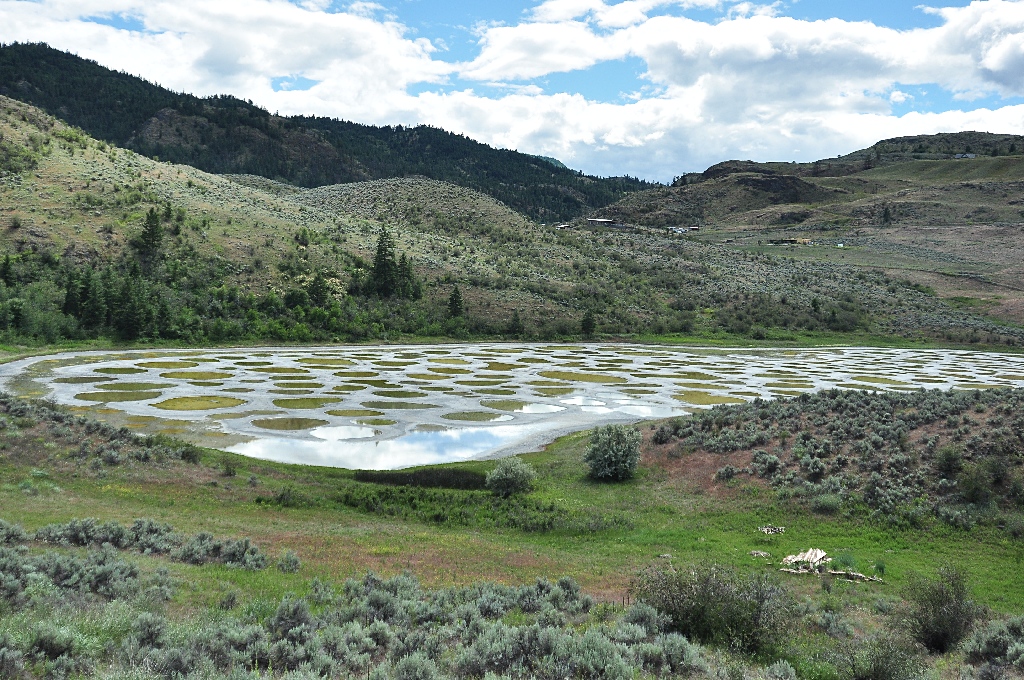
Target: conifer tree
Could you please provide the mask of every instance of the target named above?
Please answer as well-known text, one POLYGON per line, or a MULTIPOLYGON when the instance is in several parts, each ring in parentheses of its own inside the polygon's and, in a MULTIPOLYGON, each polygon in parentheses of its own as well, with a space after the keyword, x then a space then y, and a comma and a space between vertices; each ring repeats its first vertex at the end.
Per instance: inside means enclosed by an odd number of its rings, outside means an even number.
POLYGON ((449 318, 458 318, 463 317, 465 313, 463 297, 458 286, 455 286, 450 295, 447 304, 449 318))
POLYGON ((146 215, 143 227, 143 231, 140 237, 140 243, 142 254, 147 260, 151 260, 155 259, 161 245, 163 237, 163 227, 161 223, 160 218, 155 208, 150 208, 146 215))
POLYGON ((398 264, 396 260, 394 241, 386 228, 382 227, 380 231, 371 273, 371 291, 382 297, 391 297, 398 292, 398 264))

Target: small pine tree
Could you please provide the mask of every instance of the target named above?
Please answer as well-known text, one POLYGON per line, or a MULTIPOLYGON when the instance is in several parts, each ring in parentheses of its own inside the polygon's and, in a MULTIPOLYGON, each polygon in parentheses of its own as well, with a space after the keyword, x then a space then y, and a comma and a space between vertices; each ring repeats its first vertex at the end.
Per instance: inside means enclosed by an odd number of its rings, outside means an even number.
POLYGON ((150 257, 154 257, 157 253, 161 245, 163 237, 163 227, 161 223, 160 218, 155 208, 150 208, 146 215, 140 240, 141 248, 145 256, 150 257))
POLYGON ((596 331, 596 320, 592 310, 587 310, 584 315, 581 321, 581 330, 585 338, 592 338, 596 331))
POLYGON ((525 334, 525 326, 519 314, 518 310, 514 310, 513 315, 508 326, 508 334, 513 337, 519 338, 525 334))
POLYGON ((452 291, 447 303, 449 318, 459 318, 464 316, 465 312, 463 297, 458 286, 455 286, 452 291))
POLYGON ((889 206, 885 206, 882 217, 882 223, 885 225, 891 225, 893 217, 892 216, 892 212, 889 206))
POLYGON ((312 279, 307 286, 306 291, 312 304, 317 307, 325 307, 329 303, 331 295, 331 291, 326 279, 320 271, 317 271, 312 279))
POLYGON ((166 222, 170 222, 173 218, 173 213, 172 208, 170 202, 165 202, 163 210, 161 216, 162 220, 166 222))

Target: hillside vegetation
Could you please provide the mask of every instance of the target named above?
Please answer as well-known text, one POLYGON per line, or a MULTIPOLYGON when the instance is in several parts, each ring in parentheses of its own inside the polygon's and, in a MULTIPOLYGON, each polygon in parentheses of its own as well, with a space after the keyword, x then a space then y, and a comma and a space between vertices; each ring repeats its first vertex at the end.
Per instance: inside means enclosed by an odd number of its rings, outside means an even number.
POLYGON ((959 307, 1016 325, 1024 322, 1024 181, 1024 137, 966 132, 891 139, 841 158, 801 164, 730 161, 713 166, 704 172, 682 176, 672 185, 635 193, 596 213, 627 224, 653 228, 700 227, 700 240, 731 248, 744 256, 774 254, 814 264, 839 263, 882 273, 959 307), (957 154, 974 154, 974 158, 955 158, 957 154))
POLYGON ((485 193, 540 221, 566 220, 612 202, 650 184, 630 178, 599 178, 587 176, 548 159, 494 148, 431 126, 369 126, 329 118, 273 115, 249 102, 229 96, 202 98, 171 91, 128 74, 113 71, 93 62, 42 44, 0 45, 0 93, 32 104, 106 142, 170 162, 190 165, 208 172, 251 174, 306 187, 388 178, 418 176, 454 183, 485 193))
POLYGON ((151 159, 108 145, 21 102, 0 98, 0 131, 5 157, 2 194, 5 228, 0 234, 1 320, 11 340, 43 342, 77 339, 220 341, 257 340, 357 340, 417 336, 541 338, 580 337, 585 315, 593 317, 592 333, 789 341, 816 338, 929 338, 946 341, 1017 345, 1024 337, 1020 327, 996 323, 941 301, 918 285, 838 262, 804 263, 768 252, 753 253, 651 230, 557 230, 539 225, 489 197, 459 186, 423 179, 382 180, 306 190, 252 176, 219 176, 151 159), (377 286, 382 228, 389 232, 381 263, 402 271, 410 286, 377 286), (465 312, 453 316, 447 302, 458 286, 465 312))
POLYGON ((886 668, 888 678, 913 679, 923 671, 1012 675, 1024 637, 1017 613, 1024 604, 1016 575, 1022 528, 1020 391, 883 394, 846 392, 714 409, 697 418, 646 428, 642 462, 633 480, 599 484, 588 478, 584 457, 588 436, 574 435, 522 459, 538 472, 530 489, 506 498, 464 483, 494 469, 494 462, 470 462, 410 473, 369 473, 276 464, 134 434, 49 405, 0 396, 2 520, 0 524, 0 661, 5 677, 269 677, 480 678, 492 672, 507 677, 618 679, 660 677, 864 678, 865 668, 886 668), (781 559, 812 546, 833 555, 832 565, 796 574, 779 573, 781 559), (993 493, 983 494, 975 473, 1003 474, 993 493), (752 469, 725 473, 714 466, 745 456, 752 469), (757 453, 749 458, 752 443, 780 456, 773 471, 757 453), (846 477, 869 484, 843 484, 831 465, 847 456, 846 477), (830 487, 834 501, 812 489, 830 487), (786 527, 767 536, 759 527, 786 527), (584 520, 537 522, 545 517, 584 520))

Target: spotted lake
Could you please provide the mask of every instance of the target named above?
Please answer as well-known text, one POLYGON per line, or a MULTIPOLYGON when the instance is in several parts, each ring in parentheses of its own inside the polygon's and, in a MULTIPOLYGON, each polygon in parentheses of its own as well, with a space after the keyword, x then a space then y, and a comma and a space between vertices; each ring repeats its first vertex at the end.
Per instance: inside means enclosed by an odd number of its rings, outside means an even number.
POLYGON ((386 469, 502 455, 536 448, 560 435, 598 425, 683 415, 695 409, 832 388, 881 390, 969 389, 1024 385, 1024 355, 958 351, 837 348, 803 350, 715 350, 628 345, 480 345, 134 352, 75 352, 25 359, 0 366, 0 381, 10 393, 51 399, 87 415, 146 433, 160 432, 253 457, 296 463, 367 469, 386 469))

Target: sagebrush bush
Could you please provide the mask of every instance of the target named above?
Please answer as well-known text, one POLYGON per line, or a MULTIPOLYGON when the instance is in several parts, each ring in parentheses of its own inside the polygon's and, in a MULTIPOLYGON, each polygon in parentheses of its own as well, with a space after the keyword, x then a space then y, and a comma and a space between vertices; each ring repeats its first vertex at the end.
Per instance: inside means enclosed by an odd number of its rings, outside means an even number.
POLYGON ((297 573, 301 567, 301 561, 298 555, 293 551, 287 548, 282 554, 277 564, 278 569, 284 573, 297 573))
POLYGON ((28 540, 27 534, 20 525, 12 525, 1 519, 0 520, 0 545, 7 545, 24 542, 28 540))
POLYGON ((764 680, 797 680, 797 676, 796 671, 790 663, 784 660, 779 660, 764 670, 764 680))
POLYGON ((506 498, 521 493, 525 493, 531 490, 536 476, 534 468, 517 457, 513 456, 499 461, 495 468, 486 475, 485 487, 498 497, 506 498))
POLYGON ((848 680, 915 680, 923 675, 924 666, 912 643, 896 635, 890 633, 877 635, 865 640, 861 640, 845 645, 839 653, 838 665, 848 680))
POLYGON ((21 677, 25 667, 25 661, 23 652, 16 646, 12 638, 6 634, 0 634, 0 678, 5 680, 19 678, 21 677))
POLYGON ((649 604, 670 617, 672 628, 686 636, 703 642, 724 644, 750 652, 770 650, 780 642, 793 604, 792 596, 772 574, 740 575, 730 568, 715 564, 699 564, 676 569, 669 564, 658 562, 644 569, 633 580, 632 589, 638 599, 649 604))
POLYGON ((583 459, 589 465, 589 474, 594 479, 602 481, 623 481, 634 476, 641 457, 640 445, 642 437, 639 429, 622 425, 608 425, 595 428, 591 434, 590 445, 583 459))
POLYGON ((986 626, 977 628, 965 644, 964 652, 967 659, 973 663, 985 662, 1000 665, 1014 665, 1024 671, 1024 616, 1018 616, 1004 620, 990 621, 986 626))
POLYGON ((974 623, 981 616, 981 609, 972 599, 968 576, 964 570, 953 565, 946 565, 939 568, 933 578, 916 575, 912 577, 904 593, 909 605, 905 615, 906 625, 912 636, 930 651, 944 653, 952 649, 966 637, 974 623))

